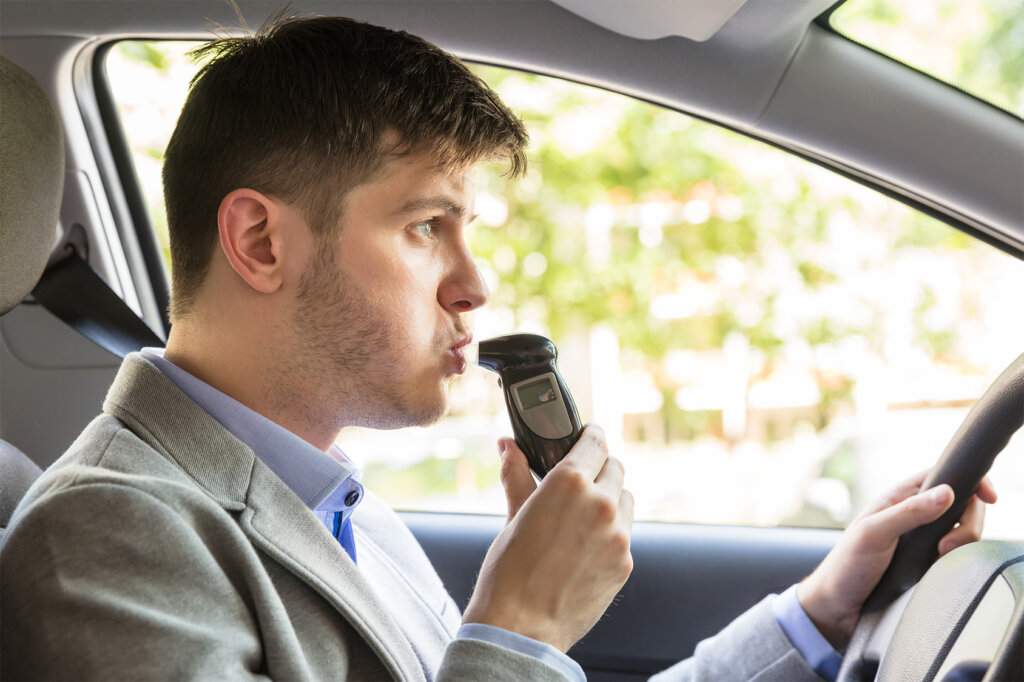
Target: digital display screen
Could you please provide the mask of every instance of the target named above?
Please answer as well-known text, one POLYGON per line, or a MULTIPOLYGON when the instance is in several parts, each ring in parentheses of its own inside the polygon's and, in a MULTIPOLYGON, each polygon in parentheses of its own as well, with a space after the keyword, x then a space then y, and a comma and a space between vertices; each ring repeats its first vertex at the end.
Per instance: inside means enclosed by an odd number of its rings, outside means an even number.
POLYGON ((520 404, 525 409, 530 409, 556 400, 556 395, 554 386, 549 378, 544 378, 535 382, 522 386, 517 389, 520 404))

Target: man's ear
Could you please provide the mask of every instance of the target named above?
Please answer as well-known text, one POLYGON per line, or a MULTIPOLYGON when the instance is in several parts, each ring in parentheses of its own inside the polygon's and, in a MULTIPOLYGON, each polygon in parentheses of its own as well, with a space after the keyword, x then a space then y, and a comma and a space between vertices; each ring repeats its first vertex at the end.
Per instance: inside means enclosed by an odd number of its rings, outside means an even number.
POLYGON ((283 217, 275 200, 251 189, 237 189, 226 195, 221 202, 218 212, 218 227, 221 248, 233 269, 250 287, 261 293, 273 293, 282 286, 281 244, 284 236, 281 221, 283 217))

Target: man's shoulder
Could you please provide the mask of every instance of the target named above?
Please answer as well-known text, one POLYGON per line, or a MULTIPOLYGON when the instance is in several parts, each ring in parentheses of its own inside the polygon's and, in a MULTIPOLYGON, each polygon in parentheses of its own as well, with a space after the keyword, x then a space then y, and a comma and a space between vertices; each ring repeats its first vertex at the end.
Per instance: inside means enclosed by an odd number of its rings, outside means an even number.
POLYGON ((11 525, 40 505, 74 491, 76 499, 92 490, 97 491, 114 489, 131 490, 144 493, 156 500, 193 498, 200 503, 204 497, 196 484, 177 466, 115 417, 104 414, 94 419, 60 458, 49 467, 32 486, 16 510, 11 525))
POLYGON ((118 475, 175 480, 186 478, 180 468, 174 465, 167 455, 158 450, 119 419, 108 414, 101 414, 90 423, 68 449, 44 474, 59 478, 73 474, 77 478, 103 477, 118 475))
POLYGON ((124 360, 103 404, 103 412, 89 423, 64 454, 48 468, 30 490, 19 509, 45 497, 56 495, 63 491, 105 485, 148 492, 158 497, 196 497, 196 502, 235 509, 244 506, 254 463, 252 452, 163 375, 142 353, 131 353, 124 360))

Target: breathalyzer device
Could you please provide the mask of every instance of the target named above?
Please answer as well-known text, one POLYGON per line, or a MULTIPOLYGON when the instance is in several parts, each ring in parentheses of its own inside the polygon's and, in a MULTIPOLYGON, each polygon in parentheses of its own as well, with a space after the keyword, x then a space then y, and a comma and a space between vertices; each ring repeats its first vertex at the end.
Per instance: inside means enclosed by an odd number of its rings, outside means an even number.
POLYGON ((527 457, 531 470, 542 479, 565 455, 577 441, 582 431, 582 426, 572 397, 556 366, 557 350, 555 344, 546 337, 533 334, 513 334, 481 341, 477 347, 479 365, 498 373, 516 442, 527 457))

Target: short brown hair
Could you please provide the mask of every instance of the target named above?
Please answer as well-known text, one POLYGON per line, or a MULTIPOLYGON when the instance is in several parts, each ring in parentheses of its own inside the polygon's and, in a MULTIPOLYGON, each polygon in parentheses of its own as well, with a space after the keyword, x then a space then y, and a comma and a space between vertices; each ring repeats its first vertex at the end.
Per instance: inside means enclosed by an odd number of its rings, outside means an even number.
POLYGON ((224 195, 244 186, 299 206, 318 238, 330 233, 340 221, 344 196, 355 186, 370 179, 387 154, 423 150, 435 155, 441 168, 463 167, 487 160, 507 159, 511 176, 524 171, 527 134, 521 121, 501 102, 497 95, 458 59, 419 37, 342 17, 288 18, 275 18, 253 35, 215 39, 191 52, 194 58, 209 58, 192 81, 189 94, 167 148, 163 172, 172 261, 172 319, 188 312, 206 275, 217 240, 217 212, 224 195), (385 148, 388 131, 398 132, 401 148, 385 148))

